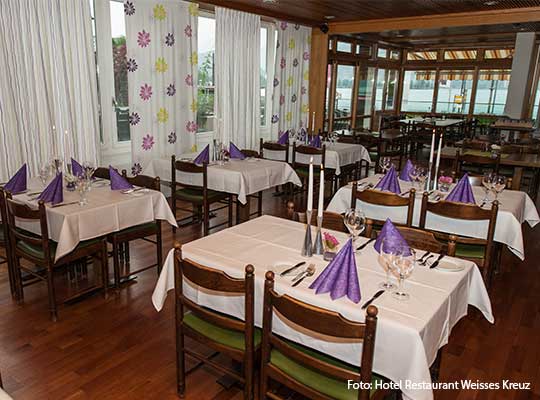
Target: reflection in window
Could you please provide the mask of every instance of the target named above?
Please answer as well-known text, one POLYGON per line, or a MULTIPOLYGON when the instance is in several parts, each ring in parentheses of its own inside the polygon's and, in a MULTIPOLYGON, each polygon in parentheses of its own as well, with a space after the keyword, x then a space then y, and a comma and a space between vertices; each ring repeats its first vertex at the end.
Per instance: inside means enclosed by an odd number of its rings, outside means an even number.
POLYGON ((375 111, 379 111, 382 110, 383 99, 385 82, 386 74, 386 70, 381 68, 379 68, 377 74, 376 88, 375 99, 375 111))
POLYGON ((214 81, 215 34, 215 19, 207 17, 199 16, 198 21, 198 94, 197 123, 199 132, 212 131, 214 127, 213 125, 214 119, 214 94, 215 90, 214 81))
POLYGON ((431 112, 433 98, 435 85, 435 71, 405 71, 403 82, 402 111, 427 112, 431 112))
POLYGON ((475 100, 474 114, 487 114, 500 115, 504 114, 504 110, 506 102, 508 87, 510 76, 510 70, 480 70, 475 100))
POLYGON ((357 101, 357 115, 370 115, 372 110, 373 88, 374 79, 375 75, 375 68, 371 67, 361 68, 359 74, 357 101))
POLYGON ((438 90, 436 112, 441 113, 447 113, 468 114, 473 83, 473 71, 459 71, 441 71, 439 78, 439 86, 438 90))
POLYGON ((388 52, 388 50, 384 48, 378 48, 377 51, 377 57, 380 58, 387 58, 388 52))
POLYGON ((352 53, 352 44, 348 42, 344 42, 338 41, 337 44, 337 51, 342 52, 352 53))
POLYGON ((400 51, 398 50, 391 50, 390 55, 390 59, 396 61, 400 59, 400 51))
POLYGON ((336 87, 334 111, 334 129, 344 129, 350 122, 352 103, 352 92, 354 84, 354 79, 355 67, 350 65, 337 65, 336 82, 336 87))

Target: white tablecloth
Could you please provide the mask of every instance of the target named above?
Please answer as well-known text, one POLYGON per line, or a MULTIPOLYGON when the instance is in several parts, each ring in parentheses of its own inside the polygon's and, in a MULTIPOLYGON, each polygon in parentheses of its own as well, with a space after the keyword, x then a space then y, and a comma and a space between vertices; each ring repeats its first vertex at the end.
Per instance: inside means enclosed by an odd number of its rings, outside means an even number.
MULTIPOLYGON (((429 367, 435 359, 439 348, 447 343, 452 327, 467 313, 468 303, 480 309, 488 321, 494 322, 489 298, 478 268, 471 262, 455 259, 448 259, 454 263, 462 264, 465 269, 459 272, 444 272, 419 266, 405 284, 405 288, 411 295, 410 301, 402 302, 395 299, 387 292, 373 303, 379 310, 379 316, 375 348, 374 371, 396 382, 410 380, 414 382, 430 382, 429 367)), ((320 255, 305 260, 316 265, 317 273, 296 288, 291 287, 290 277, 282 278, 278 274, 286 267, 274 268, 283 262, 292 265, 302 260, 300 250, 303 240, 305 226, 299 223, 270 216, 263 216, 256 219, 184 245, 182 249, 183 257, 221 270, 234 277, 243 277, 245 265, 253 264, 255 268, 255 324, 261 327, 264 273, 273 269, 276 273, 276 290, 280 293, 288 293, 297 298, 308 303, 340 312, 344 317, 358 321, 364 321, 366 312, 346 298, 331 301, 329 294, 317 295, 308 287, 327 264, 320 255)), ((328 354, 349 363, 359 365, 361 344, 348 342, 331 342, 311 332, 299 330, 285 324, 278 317, 273 326, 275 332, 297 342, 328 354)), ((357 267, 363 303, 379 290, 378 284, 383 281, 385 276, 373 247, 369 245, 357 257, 357 267)), ((185 294, 202 305, 243 319, 243 298, 203 290, 185 281, 185 294)), ((172 250, 167 258, 152 297, 155 308, 161 310, 168 291, 174 289, 174 254, 172 250)), ((410 398, 431 400, 433 396, 432 390, 412 390, 403 388, 404 394, 410 398)), ((347 238, 344 233, 333 232, 343 245, 347 238)), ((367 240, 362 237, 359 242, 367 240)))
MULTIPOLYGON (((328 142, 322 142, 326 145, 325 164, 325 168, 331 169, 335 169, 336 176, 341 174, 341 167, 353 164, 358 161, 364 160, 371 164, 369 153, 365 147, 359 144, 337 143, 332 144, 328 142)), ((284 161, 283 152, 264 150, 264 157, 267 158, 284 161)), ((297 154, 297 161, 308 165, 310 157, 303 154, 297 154)), ((292 144, 290 147, 289 160, 292 163, 292 144)), ((314 163, 316 164, 321 162, 320 157, 318 159, 314 159, 314 163)))
MULTIPOLYGON (((209 165, 208 170, 208 188, 213 190, 235 194, 238 196, 238 200, 244 205, 247 201, 247 195, 253 194, 270 188, 288 183, 292 183, 301 187, 301 182, 295 171, 286 163, 278 161, 251 158, 244 160, 232 160, 223 165, 209 165)), ((171 181, 171 159, 153 159, 143 172, 144 175, 157 176, 167 181, 171 181)), ((189 184, 202 185, 201 174, 188 174, 177 172, 176 181, 182 183, 189 184)))
MULTIPOLYGON (((533 202, 527 194, 521 191, 505 190, 499 196, 500 206, 494 236, 496 242, 506 244, 513 253, 523 261, 525 256, 521 225, 526 221, 533 228, 540 220, 538 212, 533 202)), ((426 221, 426 228, 454 234, 472 237, 485 238, 487 233, 487 222, 459 220, 433 215, 428 213, 426 221)), ((357 206, 364 211, 367 217, 382 220, 389 218, 393 221, 401 223, 406 222, 406 207, 388 207, 364 203, 358 201, 357 206)), ((339 189, 326 209, 335 212, 342 213, 350 207, 352 186, 348 185, 339 189)), ((421 194, 417 193, 414 206, 413 225, 418 226, 420 217, 421 205, 421 194)), ((477 204, 481 203, 484 196, 484 190, 480 187, 472 187, 477 204)), ((360 182, 377 183, 381 175, 368 177, 360 182)), ((411 188, 411 183, 400 181, 401 191, 405 192, 411 188)))
MULTIPOLYGON (((46 203, 49 237, 58 243, 56 254, 56 260, 69 253, 82 241, 92 239, 134 226, 159 219, 166 220, 172 225, 177 226, 176 222, 164 195, 158 191, 140 192, 129 194, 123 194, 119 191, 111 191, 107 180, 94 183, 91 191, 87 194, 88 204, 84 206, 75 204, 52 208, 46 203)), ((21 220, 16 225, 31 232, 40 233, 39 223, 35 223, 21 220)), ((64 204, 79 200, 78 192, 70 192, 64 189, 64 204)), ((37 207, 37 200, 30 200, 26 193, 14 196, 15 200, 37 207)), ((43 190, 43 186, 39 180, 31 179, 29 183, 29 193, 43 190)))

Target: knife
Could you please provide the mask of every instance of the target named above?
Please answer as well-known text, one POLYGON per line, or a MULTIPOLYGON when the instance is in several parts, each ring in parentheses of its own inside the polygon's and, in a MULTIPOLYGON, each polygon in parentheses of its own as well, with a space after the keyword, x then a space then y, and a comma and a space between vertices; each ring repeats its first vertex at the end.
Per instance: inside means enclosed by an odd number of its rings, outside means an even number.
POLYGON ((440 261, 445 255, 444 253, 441 253, 437 259, 430 267, 430 269, 436 268, 438 265, 440 261))
POLYGON ((426 257, 432 254, 429 251, 427 252, 418 260, 416 261, 420 262, 423 262, 426 257))
POLYGON ((286 270, 280 273, 280 277, 281 275, 282 277, 295 270, 306 263, 307 262, 303 261, 299 263, 290 268, 286 269, 286 270))
POLYGON ((364 249, 366 247, 371 243, 377 239, 373 238, 369 240, 368 241, 357 248, 357 251, 360 250, 364 249))
POLYGON ((62 203, 56 204, 51 206, 51 208, 55 208, 65 206, 77 204, 80 202, 77 201, 72 201, 74 202, 62 203))
POLYGON ((365 309, 375 300, 382 295, 385 291, 386 290, 380 290, 374 294, 369 300, 362 305, 361 309, 365 309))

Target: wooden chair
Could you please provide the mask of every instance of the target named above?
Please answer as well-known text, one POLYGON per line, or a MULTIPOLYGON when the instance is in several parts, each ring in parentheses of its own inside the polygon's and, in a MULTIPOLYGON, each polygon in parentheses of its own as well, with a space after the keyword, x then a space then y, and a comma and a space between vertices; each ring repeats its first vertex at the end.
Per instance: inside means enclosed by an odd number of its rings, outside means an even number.
POLYGON ((110 173, 109 168, 102 167, 98 167, 94 172, 93 177, 96 178, 101 179, 110 180, 110 173))
MULTIPOLYGON (((349 233, 343 221, 343 216, 340 214, 328 211, 323 211, 323 217, 322 228, 342 232, 349 233)), ((295 206, 294 202, 290 201, 287 204, 287 215, 289 219, 299 222, 303 223, 307 223, 307 214, 304 212, 299 212, 295 211, 295 206)), ((316 226, 317 222, 317 210, 315 209, 312 214, 311 222, 312 226, 316 226)))
POLYGON ((242 154, 246 157, 255 158, 260 158, 260 153, 254 150, 247 149, 243 149, 241 150, 242 154))
MULTIPOLYGON (((351 208, 356 208, 356 204, 357 200, 367 203, 377 205, 389 207, 407 207, 407 215, 405 225, 409 227, 412 226, 415 196, 415 189, 411 189, 407 197, 401 196, 393 193, 367 189, 362 191, 358 191, 357 182, 353 183, 351 198, 351 208)), ((382 225, 386 221, 374 219, 374 223, 377 225, 382 225)))
POLYGON ((175 287, 177 358, 177 387, 179 396, 184 398, 186 385, 186 375, 201 364, 207 364, 230 375, 244 384, 244 399, 250 400, 254 399, 254 376, 255 362, 260 349, 261 337, 260 331, 254 329, 254 269, 252 265, 247 265, 245 269, 245 279, 232 278, 223 272, 196 263, 186 259, 182 260, 181 247, 177 242, 175 246, 175 287), (213 311, 197 304, 185 296, 183 292, 184 279, 206 290, 236 295, 241 295, 245 296, 244 309, 244 321, 213 311), (243 363, 243 374, 214 362, 211 357, 204 356, 185 345, 184 340, 186 336, 213 349, 214 351, 225 354, 234 360, 243 363), (200 363, 190 371, 186 372, 185 367, 185 355, 189 355, 200 363))
MULTIPOLYGON (((461 220, 474 221, 479 222, 484 221, 488 223, 487 233, 485 238, 476 238, 460 236, 456 237, 456 247, 455 256, 475 262, 481 270, 485 281, 488 286, 490 285, 492 272, 492 261, 494 258, 494 235, 498 210, 498 202, 494 201, 490 210, 484 209, 476 205, 451 202, 445 201, 433 202, 429 202, 429 194, 425 192, 422 198, 422 203, 419 227, 424 230, 428 212, 439 216, 461 220)), ((431 230, 437 238, 447 239, 449 235, 431 228, 431 230)))
MULTIPOLYGON (((365 147, 368 151, 371 160, 373 165, 374 171, 377 167, 379 154, 378 155, 379 145, 380 138, 376 137, 371 134, 360 134, 356 136, 357 143, 365 147)), ((370 165, 368 162, 363 160, 360 165, 360 168, 365 167, 365 174, 362 175, 361 169, 358 171, 359 177, 367 177, 369 173, 370 165)))
POLYGON ((43 201, 39 201, 37 210, 33 209, 26 205, 7 198, 7 216, 10 242, 13 253, 12 258, 17 300, 22 303, 24 298, 23 287, 38 281, 43 281, 47 282, 50 315, 52 320, 56 321, 58 316, 57 309, 56 288, 54 280, 54 272, 63 266, 73 267, 73 263, 82 260, 86 263, 86 258, 92 256, 94 260, 94 267, 99 261, 100 265, 101 283, 83 290, 65 300, 72 300, 96 289, 103 288, 105 297, 107 297, 108 273, 107 243, 105 238, 99 238, 80 242, 72 252, 55 261, 56 243, 50 240, 48 234, 48 226, 45 205, 43 201), (20 229, 16 226, 15 222, 19 218, 40 225, 40 234, 36 235, 20 229), (37 267, 41 267, 44 272, 34 270, 30 267, 21 264, 21 257, 37 267), (36 279, 22 283, 21 271, 25 271, 36 279))
POLYGON ((4 247, 5 255, 6 256, 0 255, 0 264, 7 264, 8 270, 8 276, 10 285, 10 289, 12 297, 15 298, 16 296, 16 289, 14 279, 13 265, 12 258, 12 252, 9 239, 9 231, 7 221, 6 198, 11 198, 11 194, 9 194, 2 188, 0 188, 0 247, 4 247))
MULTIPOLYGON (((312 157, 314 158, 313 172, 314 174, 314 187, 320 179, 320 170, 321 166, 325 167, 326 153, 326 145, 324 144, 319 148, 311 146, 301 145, 297 146, 295 142, 293 145, 292 162, 292 166, 303 183, 303 186, 307 192, 307 184, 309 177, 309 162, 302 162, 298 161, 298 154, 304 155, 305 158, 312 157)), ((331 182, 331 196, 335 191, 335 170, 325 168, 325 181, 327 180, 331 182)))
POLYGON ((261 359, 260 399, 284 399, 269 389, 269 379, 275 381, 310 399, 321 400, 356 398, 363 400, 372 399, 382 399, 386 393, 381 390, 370 396, 370 388, 364 388, 354 392, 348 389, 347 381, 351 380, 355 382, 367 384, 383 381, 382 377, 372 373, 378 309, 374 306, 368 306, 365 323, 354 322, 346 319, 338 313, 310 305, 286 295, 280 295, 274 291, 274 273, 269 270, 266 274, 264 297, 262 350, 261 359), (275 334, 272 329, 274 311, 293 324, 307 330, 333 338, 337 341, 362 341, 362 354, 357 357, 361 363, 361 368, 344 363, 334 358, 287 340, 275 334))
POLYGON ((274 142, 265 142, 261 137, 260 142, 260 149, 259 154, 261 158, 276 159, 289 163, 289 141, 285 144, 281 144, 274 142), (265 150, 275 152, 280 152, 284 154, 280 157, 275 158, 273 157, 269 157, 265 156, 265 150))
MULTIPOLYGON (((172 190, 171 199, 171 209, 176 217, 177 210, 188 211, 192 215, 186 218, 176 219, 179 223, 188 219, 193 220, 183 226, 193 223, 200 223, 202 218, 204 236, 208 235, 210 228, 209 223, 210 213, 226 208, 228 208, 228 226, 232 227, 233 212, 232 203, 233 195, 228 193, 220 192, 208 189, 207 181, 208 179, 207 164, 199 166, 191 162, 181 161, 176 161, 174 154, 171 159, 171 186, 172 190), (176 176, 177 171, 199 178, 200 183, 186 184, 177 181, 176 176), (178 200, 193 204, 193 210, 185 209, 177 206, 178 200), (217 203, 226 205, 210 210, 211 205, 217 203)), ((222 223, 211 227, 215 228, 226 224, 222 223)), ((176 233, 176 227, 173 227, 173 233, 176 233)))
POLYGON ((430 145, 432 140, 433 126, 425 123, 414 123, 409 133, 408 139, 410 144, 410 156, 415 154, 417 160, 420 151, 424 145, 430 145))
MULTIPOLYGON (((389 157, 393 163, 398 163, 395 166, 397 170, 401 170, 402 161, 405 154, 404 149, 404 137, 388 140, 380 139, 378 143, 377 152, 377 162, 375 166, 375 170, 380 173, 380 168, 378 162, 379 159, 383 157, 389 157)), ((397 132, 401 133, 398 129, 397 132)), ((387 131, 393 131, 392 129, 387 131)))
MULTIPOLYGON (((483 187, 483 177, 482 175, 468 174, 468 180, 471 186, 482 187, 483 187)), ((506 188, 510 190, 512 187, 512 178, 507 178, 506 188)))
POLYGON ((471 172, 479 174, 487 171, 491 171, 495 173, 499 173, 500 159, 500 154, 498 154, 496 158, 489 156, 484 156, 472 154, 461 154, 460 151, 456 151, 456 157, 455 172, 456 176, 461 176, 463 172, 471 172))
MULTIPOLYGON (((449 256, 455 256, 457 236, 449 234, 447 242, 443 242, 437 239, 432 232, 422 229, 400 226, 396 226, 397 229, 411 248, 437 253, 443 252, 449 256)), ((371 219, 367 219, 366 226, 365 236, 369 238, 377 237, 380 232, 376 227, 371 219)))
MULTIPOLYGON (((147 270, 156 267, 159 275, 163 263, 162 240, 162 228, 160 219, 128 228, 121 231, 112 233, 108 237, 108 241, 112 244, 113 250, 114 279, 116 288, 119 288, 122 280, 136 274, 147 270), (133 271, 130 270, 129 242, 140 239, 151 243, 156 246, 156 263, 133 271), (155 235, 155 240, 148 238, 155 235), (124 267, 124 272, 122 272, 121 263, 124 267)), ((142 188, 146 188, 151 190, 160 191, 161 186, 159 177, 154 178, 144 175, 140 175, 133 177, 128 177, 126 170, 122 170, 122 175, 132 185, 142 188)))

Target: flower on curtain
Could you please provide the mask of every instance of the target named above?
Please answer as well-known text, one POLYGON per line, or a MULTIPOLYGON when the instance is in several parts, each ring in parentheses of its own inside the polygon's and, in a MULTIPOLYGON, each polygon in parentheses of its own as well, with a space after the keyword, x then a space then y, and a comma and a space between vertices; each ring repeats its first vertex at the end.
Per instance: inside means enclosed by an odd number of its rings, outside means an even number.
POLYGON ((163 57, 159 57, 156 61, 155 66, 157 72, 162 73, 166 72, 168 69, 168 65, 163 57))
POLYGON ((140 116, 138 113, 134 112, 129 115, 129 122, 131 126, 133 126, 137 125, 140 121, 140 116))
POLYGON ((167 87, 167 91, 166 92, 168 96, 174 96, 176 93, 176 88, 174 83, 172 83, 167 87))
POLYGON ((124 4, 124 11, 126 15, 130 16, 135 14, 135 9, 134 5, 132 1, 126 1, 124 4))
POLYGON ((168 33, 165 38, 165 42, 168 47, 173 46, 175 42, 174 34, 172 33, 168 33))
POLYGON ((177 137, 176 132, 172 131, 168 136, 168 143, 170 144, 172 144, 176 143, 177 139, 177 137))
POLYGON ((191 25, 187 25, 184 30, 184 32, 186 36, 191 38, 192 36, 192 29, 191 25))
POLYGON ((187 75, 185 79, 185 82, 187 86, 193 86, 193 76, 191 75, 187 75))
POLYGON ((132 167, 132 175, 135 175, 133 176, 139 175, 142 171, 142 167, 140 163, 134 163, 132 167))
POLYGON ((166 11, 163 5, 159 4, 155 6, 153 11, 154 13, 154 18, 161 21, 165 19, 167 15, 166 11))
POLYGON ((142 149, 146 151, 151 150, 153 147, 155 143, 154 138, 152 135, 148 134, 144 137, 143 136, 142 145, 142 149))
POLYGON ((164 108, 160 108, 157 114, 157 119, 159 123, 165 123, 168 121, 169 117, 168 111, 164 108))
POLYGON ((131 58, 127 60, 126 65, 126 69, 130 72, 134 72, 137 70, 138 66, 135 59, 131 58))
POLYGON ((142 31, 138 33, 138 43, 140 47, 146 47, 150 44, 151 40, 150 38, 150 34, 144 30, 142 30, 142 31))
POLYGON ((144 101, 148 101, 152 96, 153 92, 152 91, 152 87, 145 83, 145 84, 141 86, 140 91, 140 96, 144 101))

